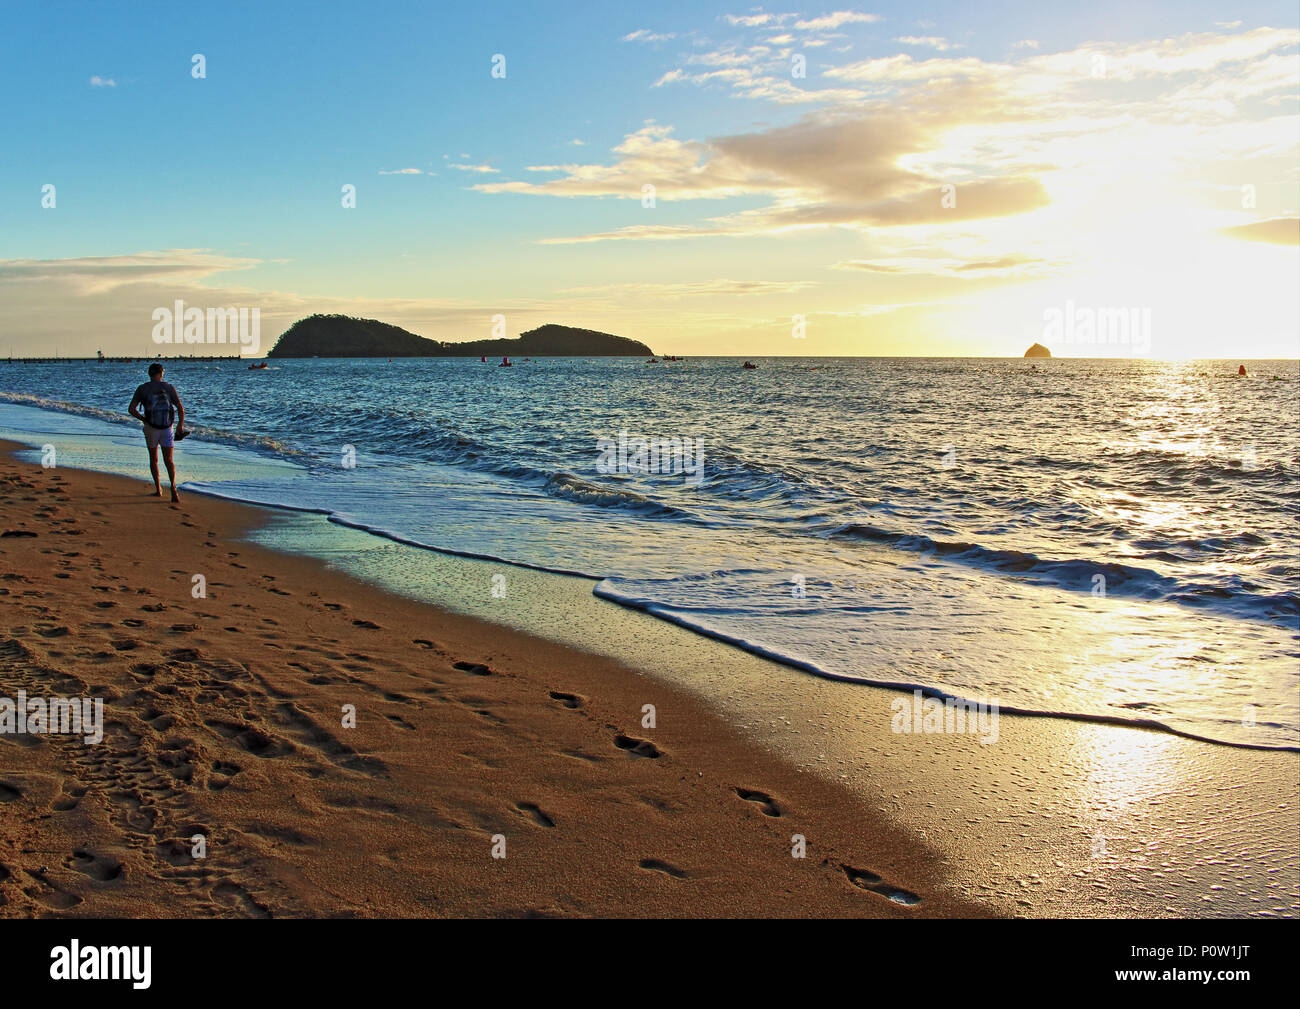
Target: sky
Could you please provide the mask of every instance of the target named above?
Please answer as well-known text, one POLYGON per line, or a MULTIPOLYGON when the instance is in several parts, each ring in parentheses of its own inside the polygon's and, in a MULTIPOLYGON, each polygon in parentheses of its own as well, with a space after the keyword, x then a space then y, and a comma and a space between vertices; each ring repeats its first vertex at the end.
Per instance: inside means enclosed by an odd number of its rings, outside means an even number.
POLYGON ((155 354, 155 310, 172 305, 257 308, 264 352, 292 321, 319 311, 378 318, 440 341, 479 339, 555 322, 640 338, 661 354, 707 355, 1018 356, 1035 341, 1062 357, 1300 357, 1300 16, 1294 3, 889 3, 860 7, 694 3, 245 3, 7 3, 0 50, 0 354, 155 354))

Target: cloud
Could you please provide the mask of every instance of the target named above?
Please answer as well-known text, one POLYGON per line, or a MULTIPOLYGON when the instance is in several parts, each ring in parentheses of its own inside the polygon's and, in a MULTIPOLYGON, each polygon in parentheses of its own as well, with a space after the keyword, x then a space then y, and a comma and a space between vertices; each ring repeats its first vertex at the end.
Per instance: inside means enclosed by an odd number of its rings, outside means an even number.
POLYGON ((629 42, 652 42, 667 41, 675 38, 677 33, 656 33, 647 29, 638 29, 621 37, 620 41, 629 42))
POLYGON ((1234 34, 1204 33, 1129 44, 1109 43, 1090 44, 1077 50, 1033 57, 1021 66, 1033 73, 1057 77, 1062 84, 1088 74, 1086 68, 1095 55, 1105 57, 1105 80, 1126 82, 1228 71, 1224 68, 1250 64, 1280 49, 1293 49, 1300 41, 1300 30, 1261 28, 1252 31, 1234 34))
POLYGON ((778 25, 796 16, 790 13, 782 14, 757 13, 748 15, 723 15, 723 19, 733 26, 750 27, 759 27, 773 25, 778 25))
POLYGON ((462 171, 484 174, 498 174, 499 170, 487 164, 459 164, 453 163, 446 166, 450 168, 462 171))
POLYGON ((831 267, 837 270, 863 271, 876 274, 965 278, 1012 277, 1022 279, 1032 276, 1042 276, 1060 272, 1065 263, 1016 254, 1009 254, 988 260, 965 260, 940 256, 912 257, 897 257, 885 260, 853 260, 838 262, 831 267))
POLYGON ((1280 217, 1246 224, 1222 228, 1220 233, 1239 240, 1285 245, 1300 245, 1300 218, 1292 217, 1280 217))
POLYGON ((90 86, 97 88, 115 88, 117 85, 115 79, 111 78, 102 77, 98 75, 94 75, 89 80, 90 86))
POLYGON ((817 285, 811 281, 773 281, 717 279, 718 280, 671 283, 638 282, 579 287, 565 289, 560 293, 609 294, 636 297, 669 298, 777 294, 791 293, 817 285))
POLYGON ((417 168, 404 168, 395 170, 379 170, 378 174, 383 175, 418 175, 423 174, 422 170, 417 168))
POLYGON ((903 52, 827 68, 822 76, 854 86, 804 90, 770 72, 770 48, 725 46, 696 54, 655 81, 657 85, 719 82, 739 97, 761 97, 780 104, 809 100, 826 103, 793 123, 708 139, 680 139, 668 125, 648 123, 613 148, 610 162, 528 166, 531 172, 556 175, 546 180, 481 182, 479 191, 573 198, 600 197, 640 200, 648 184, 659 202, 761 198, 762 205, 691 221, 655 221, 647 214, 623 227, 543 239, 546 244, 619 240, 661 241, 697 237, 769 235, 792 230, 847 228, 864 233, 1007 218, 1048 207, 1054 200, 1046 185, 1054 173, 1096 173, 1100 136, 1107 156, 1129 159, 1140 142, 1151 168, 1169 172, 1214 158, 1248 162, 1295 155, 1294 119, 1283 113, 1268 119, 1241 107, 1246 101, 1281 102, 1293 93, 1300 33, 1292 29, 1261 29, 1229 36, 1197 34, 1145 43, 1091 44, 1071 51, 1027 56, 1014 63, 948 55, 916 59, 903 52), (945 185, 957 186, 957 205, 944 207, 939 194, 945 185), (1093 77, 1094 55, 1105 56, 1106 77, 1093 77), (1116 82, 1143 82, 1117 91, 1116 82))
POLYGON ((1032 39, 1023 39, 1012 44, 1012 49, 1031 49, 1035 50, 1039 49, 1040 45, 1039 41, 1032 39))
POLYGON ((193 283, 219 273, 247 269, 260 264, 260 260, 219 255, 203 249, 173 249, 114 256, 73 258, 54 260, 16 259, 0 260, 0 284, 17 283, 28 284, 46 281, 61 282, 80 294, 100 293, 131 284, 174 282, 193 283))
POLYGON ((903 36, 894 40, 899 43, 907 45, 931 48, 941 52, 962 48, 960 43, 951 43, 945 38, 934 36, 919 37, 915 36, 903 36))
POLYGON ((791 78, 791 53, 788 49, 774 50, 765 44, 742 48, 730 47, 692 54, 684 61, 686 65, 663 73, 651 86, 656 87, 682 83, 703 86, 717 85, 729 89, 736 98, 773 102, 780 105, 846 104, 864 99, 868 95, 860 89, 810 86, 806 81, 797 86, 791 78), (700 70, 686 68, 705 67, 700 70))
POLYGON ((833 30, 846 24, 857 23, 873 23, 880 20, 880 16, 875 14, 852 11, 841 11, 805 20, 797 21, 794 26, 797 30, 806 31, 822 31, 833 30))
POLYGON ((988 62, 975 57, 951 58, 934 58, 918 61, 908 54, 898 54, 892 56, 875 58, 828 69, 824 75, 829 78, 860 83, 887 85, 908 85, 957 79, 992 81, 1007 77, 1012 70, 1008 65, 988 62))
POLYGON ((548 244, 628 239, 666 240, 690 237, 753 235, 789 230, 838 226, 863 228, 958 222, 1011 215, 1043 207, 1049 200, 1039 179, 1016 169, 988 178, 961 177, 956 207, 944 207, 942 186, 950 180, 925 171, 902 167, 909 154, 930 149, 950 123, 943 108, 926 114, 883 106, 864 114, 810 114, 792 125, 698 142, 681 141, 663 124, 648 124, 614 149, 619 158, 613 165, 532 166, 535 170, 561 173, 559 178, 538 182, 484 183, 474 187, 484 192, 575 197, 603 196, 642 199, 644 185, 653 185, 656 200, 674 201, 766 195, 768 205, 687 225, 638 224, 610 232, 547 240, 548 244))

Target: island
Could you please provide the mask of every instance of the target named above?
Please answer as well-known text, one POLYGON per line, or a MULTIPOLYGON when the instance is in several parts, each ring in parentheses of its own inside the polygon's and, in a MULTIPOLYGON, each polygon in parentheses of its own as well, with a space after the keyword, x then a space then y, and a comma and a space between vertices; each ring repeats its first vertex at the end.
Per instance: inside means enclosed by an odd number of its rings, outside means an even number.
POLYGON ((581 356, 654 356, 650 348, 639 341, 597 331, 548 323, 514 338, 448 342, 429 339, 384 322, 341 315, 317 314, 297 321, 282 334, 266 356, 270 358, 465 357, 581 356))
POLYGON ((1036 342, 1022 355, 1026 358, 1052 358, 1049 349, 1036 342))

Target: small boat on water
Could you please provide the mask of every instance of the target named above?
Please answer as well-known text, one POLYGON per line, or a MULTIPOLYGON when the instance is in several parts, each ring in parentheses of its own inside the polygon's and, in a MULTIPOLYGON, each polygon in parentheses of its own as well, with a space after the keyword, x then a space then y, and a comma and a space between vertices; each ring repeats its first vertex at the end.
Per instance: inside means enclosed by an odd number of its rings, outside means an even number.
POLYGON ((742 366, 743 369, 748 370, 755 370, 758 366, 748 361, 745 361, 742 366))
POLYGON ((251 364, 248 366, 248 370, 266 370, 269 366, 266 362, 251 364))
POLYGON ((504 357, 499 367, 509 367, 513 366, 508 357, 504 357))

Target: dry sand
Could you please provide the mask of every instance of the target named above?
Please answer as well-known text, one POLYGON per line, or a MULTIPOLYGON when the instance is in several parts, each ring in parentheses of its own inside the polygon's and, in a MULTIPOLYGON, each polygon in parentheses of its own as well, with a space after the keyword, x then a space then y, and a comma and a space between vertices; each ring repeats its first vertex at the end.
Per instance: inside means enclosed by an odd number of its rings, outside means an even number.
POLYGON ((176 508, 131 479, 18 463, 0 442, 0 696, 103 697, 105 736, 97 746, 61 735, 0 735, 0 916, 985 916, 990 906, 963 898, 945 876, 939 855, 860 796, 791 766, 747 741, 689 693, 598 656, 386 593, 314 562, 239 541, 267 512, 192 495, 176 508), (641 728, 643 705, 655 704, 658 728, 641 728), (790 855, 795 834, 806 837, 807 858, 790 855), (191 597, 195 574, 206 578, 206 598, 191 597), (206 858, 192 858, 194 835, 205 838, 206 858), (346 705, 356 706, 356 728, 342 726, 346 705), (494 835, 504 836, 506 858, 493 858, 494 835))

